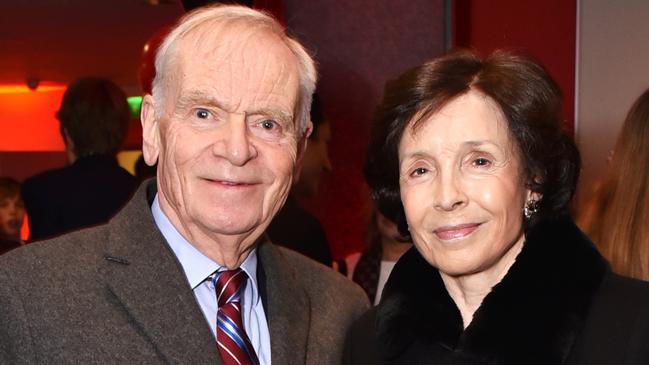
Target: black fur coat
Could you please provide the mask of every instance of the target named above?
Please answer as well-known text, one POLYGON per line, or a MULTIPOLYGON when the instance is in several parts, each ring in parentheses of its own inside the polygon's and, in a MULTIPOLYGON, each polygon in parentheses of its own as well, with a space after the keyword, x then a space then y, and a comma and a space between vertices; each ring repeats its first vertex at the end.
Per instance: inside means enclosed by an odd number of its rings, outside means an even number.
POLYGON ((464 329, 460 312, 448 294, 437 270, 426 262, 414 249, 405 254, 395 267, 384 290, 381 303, 359 320, 348 335, 345 364, 540 364, 649 364, 649 284, 615 275, 593 245, 568 218, 540 223, 528 235, 523 249, 505 277, 485 298, 468 327, 464 329))

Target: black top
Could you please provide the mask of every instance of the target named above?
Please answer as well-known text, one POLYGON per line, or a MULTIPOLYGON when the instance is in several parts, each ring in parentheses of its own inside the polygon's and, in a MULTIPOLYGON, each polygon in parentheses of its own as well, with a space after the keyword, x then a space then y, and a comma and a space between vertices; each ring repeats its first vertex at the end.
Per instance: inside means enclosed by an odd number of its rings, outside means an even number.
POLYGON ((0 255, 4 254, 4 253, 9 251, 22 245, 21 241, 17 241, 0 239, 0 255))
POLYGON ((447 292, 437 269, 428 264, 414 248, 399 260, 386 284, 380 304, 355 324, 348 338, 345 364, 504 364, 508 365, 601 364, 649 364, 649 284, 615 275, 592 244, 568 218, 555 221, 542 222, 528 234, 524 247, 509 271, 484 299, 468 327, 464 328, 460 312, 447 292))
POLYGON ((325 232, 321 224, 312 214, 300 207, 296 199, 290 194, 285 204, 275 217, 267 229, 267 233, 274 244, 280 245, 289 248, 325 265, 332 266, 332 259, 328 243, 325 232))
POLYGON ((136 187, 135 179, 129 172, 119 166, 115 158, 111 156, 97 155, 78 158, 72 165, 43 172, 29 178, 23 183, 22 192, 28 217, 30 232, 30 240, 38 240, 57 235, 80 228, 107 222, 130 198, 136 187))

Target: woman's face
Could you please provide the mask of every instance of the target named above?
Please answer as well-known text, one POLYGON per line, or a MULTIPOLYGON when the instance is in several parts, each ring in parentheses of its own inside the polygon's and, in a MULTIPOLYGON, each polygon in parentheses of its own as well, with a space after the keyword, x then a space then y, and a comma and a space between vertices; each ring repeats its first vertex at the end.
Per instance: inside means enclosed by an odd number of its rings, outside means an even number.
POLYGON ((509 267, 523 243, 522 212, 523 206, 530 193, 523 181, 521 163, 515 143, 508 130, 506 120, 501 110, 493 100, 476 91, 471 91, 450 102, 440 110, 424 121, 413 131, 412 124, 404 130, 399 149, 401 197, 414 243, 425 259, 444 274, 454 277, 497 271, 499 267, 509 267))
POLYGON ((25 214, 24 204, 21 198, 16 195, 12 196, 7 196, 0 199, 0 238, 7 239, 14 241, 20 240, 20 232, 25 214))

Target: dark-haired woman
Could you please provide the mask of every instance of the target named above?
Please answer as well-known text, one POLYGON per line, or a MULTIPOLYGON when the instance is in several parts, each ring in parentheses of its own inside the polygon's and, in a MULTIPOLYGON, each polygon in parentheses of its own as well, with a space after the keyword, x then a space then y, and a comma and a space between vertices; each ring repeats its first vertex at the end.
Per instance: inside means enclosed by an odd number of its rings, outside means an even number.
POLYGON ((416 246, 399 260, 385 287, 381 303, 358 322, 348 336, 346 364, 649 364, 649 284, 617 276, 610 271, 608 264, 567 215, 567 207, 573 195, 580 166, 579 154, 572 140, 560 129, 558 87, 538 64, 525 57, 499 51, 483 61, 470 52, 462 51, 448 54, 416 68, 387 85, 383 102, 376 115, 365 172, 379 209, 400 211, 402 233, 408 233, 416 246))

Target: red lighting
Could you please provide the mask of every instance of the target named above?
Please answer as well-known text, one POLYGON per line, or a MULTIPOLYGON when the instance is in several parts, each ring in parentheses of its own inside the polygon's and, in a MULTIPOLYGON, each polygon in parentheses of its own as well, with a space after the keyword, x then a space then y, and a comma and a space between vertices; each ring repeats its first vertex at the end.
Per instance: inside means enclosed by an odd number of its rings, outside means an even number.
POLYGON ((0 84, 0 137, 0 151, 64 151, 64 145, 59 132, 59 124, 55 116, 61 101, 66 85, 42 82, 36 90, 31 90, 24 84, 0 84))

